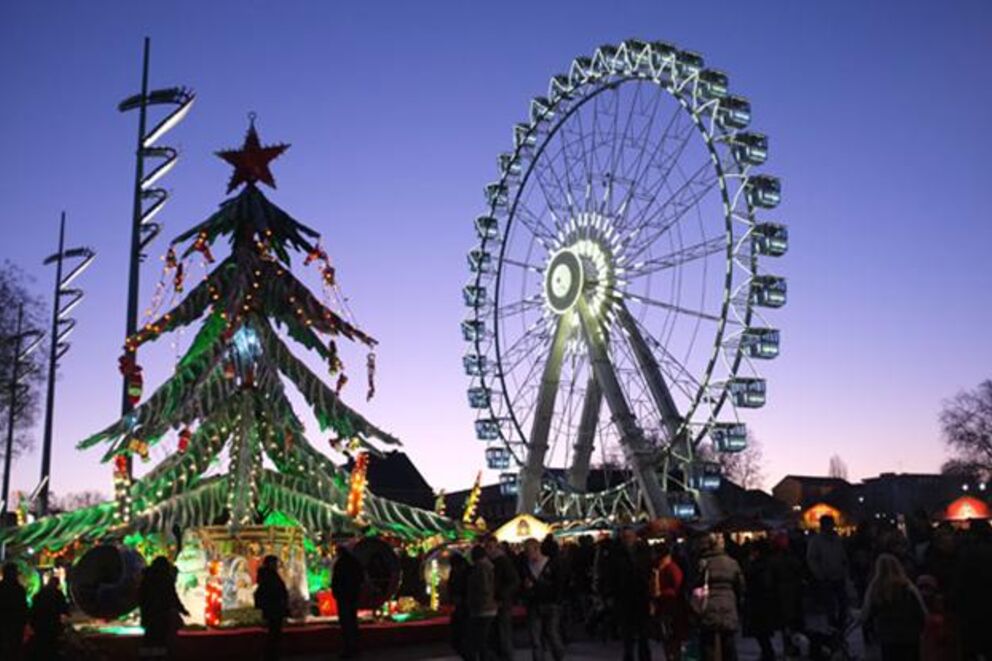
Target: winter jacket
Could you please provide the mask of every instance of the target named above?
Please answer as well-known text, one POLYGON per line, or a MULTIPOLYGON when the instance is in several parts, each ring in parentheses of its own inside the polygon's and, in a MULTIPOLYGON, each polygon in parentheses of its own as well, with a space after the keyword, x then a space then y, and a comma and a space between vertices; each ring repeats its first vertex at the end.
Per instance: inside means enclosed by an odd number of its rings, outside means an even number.
POLYGON ((259 569, 257 586, 254 596, 255 606, 262 611, 263 619, 267 622, 278 622, 284 619, 288 612, 288 592, 283 580, 275 570, 264 567, 259 569))
POLYGON ((470 614, 474 617, 490 617, 495 616, 498 606, 495 595, 495 575, 493 563, 487 558, 483 557, 476 561, 470 571, 468 579, 468 601, 470 614))
POLYGON ((520 587, 520 576, 512 559, 504 553, 500 553, 491 559, 494 571, 494 585, 495 597, 500 608, 511 608, 520 587))
POLYGON ((822 531, 810 540, 807 550, 807 563, 812 574, 815 579, 822 582, 833 582, 845 580, 848 573, 848 563, 843 541, 835 531, 826 532, 822 531))
POLYGON ((919 642, 925 623, 926 611, 919 593, 911 584, 905 583, 896 593, 892 599, 884 602, 875 596, 869 587, 861 617, 865 621, 872 621, 877 638, 881 644, 910 644, 919 642))
POLYGON ((705 630, 723 631, 727 632, 736 631, 740 628, 738 609, 738 603, 744 592, 745 583, 743 574, 738 563, 722 551, 709 551, 701 558, 697 574, 701 586, 705 582, 709 585, 708 599, 700 617, 700 626, 705 630))
POLYGON ((524 593, 524 600, 529 607, 537 607, 545 605, 554 605, 560 603, 564 589, 562 572, 560 562, 556 559, 547 559, 543 567, 536 575, 529 562, 525 559, 522 564, 522 569, 525 581, 525 585, 529 584, 524 593))

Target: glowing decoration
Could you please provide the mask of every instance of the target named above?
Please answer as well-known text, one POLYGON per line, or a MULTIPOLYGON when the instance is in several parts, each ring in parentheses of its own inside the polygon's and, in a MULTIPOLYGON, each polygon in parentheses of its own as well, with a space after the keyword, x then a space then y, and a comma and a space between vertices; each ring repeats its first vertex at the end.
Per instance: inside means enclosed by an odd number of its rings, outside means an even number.
POLYGON ((209 246, 206 233, 201 232, 197 238, 193 245, 193 249, 199 252, 203 255, 204 261, 208 264, 212 263, 215 261, 209 246))
POLYGON ((430 581, 429 585, 430 609, 435 612, 439 610, 440 602, 440 576, 438 559, 435 557, 430 560, 430 581))
POLYGON ((837 526, 842 527, 846 525, 845 518, 839 509, 824 503, 816 503, 803 512, 802 516, 801 525, 804 529, 813 530, 818 530, 820 525, 820 517, 827 515, 832 516, 837 526))
POLYGON ((946 509, 945 519, 951 521, 965 521, 973 519, 987 519, 992 518, 989 505, 975 497, 967 496, 963 496, 953 501, 946 509))
POLYGON ((204 617, 205 624, 210 627, 217 627, 221 624, 222 606, 222 589, 220 575, 221 563, 217 560, 210 560, 208 567, 208 579, 206 585, 206 599, 204 617))
POLYGON ((493 533, 499 542, 519 543, 529 538, 541 540, 553 531, 551 526, 530 514, 520 514, 504 524, 493 533))
POLYGON ((475 519, 477 511, 478 503, 481 493, 481 488, 482 470, 479 470, 472 488, 467 496, 463 512, 462 521, 464 524, 471 525, 475 519))
POLYGON ((347 507, 346 512, 348 516, 354 519, 359 519, 363 513, 367 482, 367 471, 369 459, 369 454, 366 452, 359 452, 355 457, 350 477, 349 490, 347 498, 347 507))
POLYGON ((440 516, 444 516, 446 511, 446 501, 445 499, 446 493, 444 489, 440 489, 436 494, 435 499, 434 509, 435 513, 440 516))
POLYGON ((316 593, 317 600, 318 612, 322 617, 329 617, 336 616, 338 612, 337 604, 330 590, 323 590, 316 593))

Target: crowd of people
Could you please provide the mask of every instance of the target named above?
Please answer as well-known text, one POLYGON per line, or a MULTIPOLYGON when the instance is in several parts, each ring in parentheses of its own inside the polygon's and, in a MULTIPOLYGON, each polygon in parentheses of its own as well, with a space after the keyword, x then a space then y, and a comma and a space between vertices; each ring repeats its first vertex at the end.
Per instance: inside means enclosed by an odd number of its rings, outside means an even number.
POLYGON ((959 531, 944 523, 935 527, 924 521, 901 526, 878 520, 862 525, 847 536, 838 535, 833 517, 823 516, 818 532, 778 531, 736 544, 730 535, 710 533, 669 541, 643 539, 634 528, 624 528, 612 537, 583 536, 562 546, 551 536, 543 540, 529 539, 516 548, 486 536, 465 555, 452 553, 449 593, 454 609, 451 619, 451 644, 463 660, 513 659, 512 631, 514 606, 523 607, 532 659, 565 659, 567 640, 580 636, 616 641, 622 659, 644 661, 652 657, 652 640, 660 641, 666 661, 689 659, 736 661, 741 637, 754 638, 763 661, 779 658, 832 658, 847 651, 848 641, 860 635, 866 647, 877 649, 883 661, 992 661, 992 629, 989 614, 992 603, 992 527, 980 520, 959 531))
MULTIPOLYGON (((824 516, 816 533, 782 530, 737 543, 730 535, 711 533, 647 540, 633 528, 620 529, 615 536, 581 536, 562 544, 552 536, 512 546, 485 535, 465 553, 451 551, 447 594, 451 605, 451 645, 466 661, 514 659, 514 618, 523 610, 532 659, 565 659, 568 642, 580 636, 615 643, 623 660, 651 660, 653 641, 659 641, 666 661, 736 661, 741 637, 754 638, 763 661, 785 658, 836 658, 852 636, 862 636, 866 646, 878 648, 882 661, 992 661, 992 526, 979 520, 960 530, 943 523, 934 527, 922 518, 898 525, 876 520, 860 526, 848 536, 838 535, 833 518, 824 516)), ((50 579, 28 604, 15 564, 7 564, 0 581, 0 659, 57 659, 65 644, 68 605, 57 576, 50 579), (26 626, 33 632, 24 646, 26 626)), ((165 557, 156 558, 143 572, 138 596, 144 651, 171 658, 186 611, 176 591, 176 569, 165 557)), ((361 562, 344 546, 337 549, 331 587, 338 609, 345 658, 359 654, 357 611, 365 577, 361 562)), ((267 629, 263 657, 280 658, 283 625, 289 612, 289 596, 275 556, 265 557, 258 571, 255 601, 267 629)))

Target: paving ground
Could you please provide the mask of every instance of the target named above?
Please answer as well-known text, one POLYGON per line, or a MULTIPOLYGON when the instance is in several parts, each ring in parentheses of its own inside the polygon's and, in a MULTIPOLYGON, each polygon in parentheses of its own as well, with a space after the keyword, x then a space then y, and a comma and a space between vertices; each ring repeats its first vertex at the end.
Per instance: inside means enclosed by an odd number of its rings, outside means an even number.
MULTIPOLYGON (((382 661, 416 660, 421 661, 460 661, 447 644, 435 643, 436 644, 410 646, 398 648, 373 650, 363 655, 363 659, 382 661)), ((615 661, 622 658, 622 648, 619 642, 603 643, 588 641, 575 641, 568 646, 565 657, 570 661, 593 661, 606 660, 615 661)), ((739 639, 739 661, 758 661, 760 656, 757 644, 752 639, 739 639)), ((530 661, 531 655, 522 632, 518 630, 516 642, 516 656, 519 661, 530 661)), ((860 644, 860 636, 855 634, 849 637, 849 643, 855 659, 867 659, 878 658, 873 655, 866 656, 860 644)), ((665 659, 660 643, 652 642, 652 660, 661 661, 665 659)), ((311 661, 324 660, 335 657, 321 656, 293 657, 294 661, 311 661)), ((782 659, 781 651, 776 640, 776 649, 782 659)))

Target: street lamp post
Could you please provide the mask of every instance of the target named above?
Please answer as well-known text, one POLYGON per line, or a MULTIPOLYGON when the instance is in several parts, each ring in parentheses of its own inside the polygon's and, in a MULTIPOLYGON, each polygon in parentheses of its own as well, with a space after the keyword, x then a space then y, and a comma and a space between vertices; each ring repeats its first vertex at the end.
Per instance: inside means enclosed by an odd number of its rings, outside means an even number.
POLYGON ((66 213, 61 212, 58 251, 44 260, 45 265, 56 264, 56 274, 50 338, 46 410, 45 415, 40 484, 40 490, 37 502, 37 515, 42 516, 48 513, 50 486, 51 454, 54 416, 55 384, 59 360, 63 357, 69 348, 68 337, 76 325, 76 321, 67 315, 82 301, 84 294, 81 289, 68 287, 90 264, 96 256, 92 249, 84 247, 65 249, 65 231, 66 213), (64 274, 64 267, 66 259, 76 259, 80 260, 69 272, 64 274))

